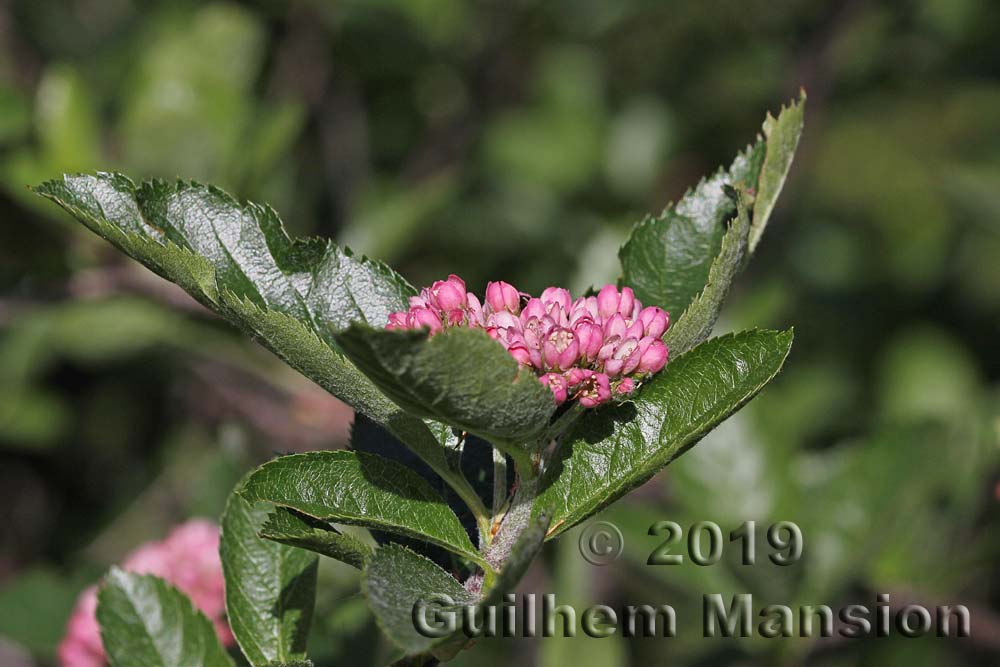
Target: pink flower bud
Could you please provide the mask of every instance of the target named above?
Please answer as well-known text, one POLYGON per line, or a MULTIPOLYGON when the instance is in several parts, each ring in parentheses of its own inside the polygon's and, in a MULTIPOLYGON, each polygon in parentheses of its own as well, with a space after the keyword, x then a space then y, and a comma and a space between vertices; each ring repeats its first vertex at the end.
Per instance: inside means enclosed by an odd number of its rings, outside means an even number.
POLYGON ((611 359, 607 360, 605 364, 605 372, 612 377, 616 377, 621 374, 629 374, 639 365, 641 352, 639 348, 639 342, 634 338, 627 338, 620 342, 611 359))
POLYGON ((598 313, 600 317, 605 319, 609 318, 618 311, 620 296, 616 287, 612 284, 606 284, 599 292, 597 296, 598 313))
POLYGON ((539 381, 551 390, 555 399, 557 405, 560 405, 566 401, 567 397, 567 388, 565 379, 561 374, 555 373, 547 373, 539 377, 539 381))
POLYGON ((652 374, 659 372, 667 362, 668 354, 668 348, 661 340, 657 339, 652 342, 642 355, 637 368, 637 372, 652 374))
POLYGON ((490 314, 487 318, 486 323, 486 327, 507 328, 515 327, 520 331, 521 325, 520 320, 514 315, 507 311, 501 311, 490 314))
POLYGON ((644 337, 644 326, 637 316, 629 325, 629 318, 626 318, 627 327, 622 335, 623 338, 632 338, 639 339, 644 337))
POLYGON ((482 327, 485 325, 484 312, 478 297, 471 293, 466 294, 467 309, 466 312, 468 324, 474 327, 482 327))
POLYGON ((486 289, 486 302, 493 312, 498 313, 502 311, 506 311, 516 315, 520 310, 520 296, 517 290, 511 284, 501 281, 489 282, 486 289))
POLYGON ((429 328, 431 334, 441 331, 443 327, 440 317, 429 308, 419 308, 411 311, 412 322, 410 328, 420 328, 425 327, 429 328))
POLYGON ((408 312, 394 312, 389 315, 386 328, 391 330, 408 328, 407 322, 408 316, 408 312))
POLYGON ((624 317, 622 315, 615 313, 609 318, 605 320, 603 329, 606 337, 622 337, 625 335, 627 327, 624 317))
POLYGON ((459 309, 463 309, 466 305, 466 291, 464 281, 456 275, 452 274, 444 281, 437 281, 430 287, 431 300, 431 304, 440 310, 447 312, 459 309))
POLYGON ((669 325, 669 317, 667 313, 661 309, 655 306, 650 306, 643 309, 640 313, 638 319, 642 323, 644 330, 644 335, 656 338, 661 338, 666 331, 669 325))
POLYGON ((522 323, 526 323, 531 318, 540 318, 545 316, 547 312, 544 302, 537 298, 530 298, 521 312, 520 317, 522 323))
POLYGON ((606 361, 612 357, 620 341, 620 337, 614 336, 609 338, 605 338, 597 356, 597 360, 601 362, 606 361))
POLYGON ((548 287, 542 292, 541 299, 550 310, 553 305, 558 305, 564 312, 568 312, 572 302, 571 294, 566 289, 554 287, 548 287))
POLYGON ((634 292, 631 287, 622 287, 620 298, 618 305, 617 312, 625 318, 628 319, 632 319, 633 315, 633 310, 636 303, 634 292))
POLYGON ((522 345, 516 345, 508 348, 508 351, 517 362, 522 365, 531 365, 531 357, 527 348, 522 345))
POLYGON ((578 342, 572 330, 555 326, 546 338, 543 349, 543 358, 547 367, 564 371, 570 368, 577 359, 579 349, 578 342))
POLYGON ((578 342, 580 359, 584 364, 588 364, 596 359, 604 340, 603 332, 600 326, 587 319, 578 323, 574 329, 578 342))

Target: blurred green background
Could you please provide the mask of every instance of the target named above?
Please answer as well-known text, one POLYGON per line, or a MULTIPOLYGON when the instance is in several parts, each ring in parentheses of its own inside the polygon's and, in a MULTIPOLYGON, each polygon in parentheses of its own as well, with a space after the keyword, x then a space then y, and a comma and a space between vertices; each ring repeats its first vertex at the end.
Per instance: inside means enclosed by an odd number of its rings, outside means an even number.
MULTIPOLYGON (((275 206, 295 234, 323 234, 392 263, 417 286, 455 271, 480 293, 489 279, 506 279, 531 292, 556 283, 579 290, 617 277, 616 251, 634 220, 662 207, 752 139, 764 115, 807 88, 806 134, 765 242, 732 298, 720 329, 796 326, 796 343, 784 373, 758 400, 639 491, 601 516, 623 528, 627 557, 610 567, 591 567, 578 555, 575 534, 552 544, 520 589, 557 593, 561 601, 674 604, 680 617, 679 638, 625 642, 619 638, 483 641, 457 664, 616 665, 980 665, 1000 663, 1000 343, 1000 3, 989 0, 903 0, 895 3, 786 0, 467 2, 384 0, 210 3, 121 0, 0 0, 0 564, 0 664, 49 666, 76 594, 126 552, 190 515, 218 516, 227 493, 245 469, 279 452, 344 446, 352 413, 198 308, 185 295, 130 261, 25 188, 66 171, 102 169, 206 181, 275 206), (972 639, 702 640, 701 595, 754 592, 756 607, 769 603, 873 604, 876 591, 898 602, 961 603, 973 610, 972 639), (658 541, 645 531, 657 519, 718 521, 727 532, 750 520, 795 520, 805 533, 804 559, 791 568, 739 566, 733 548, 717 566, 649 567, 644 561, 658 541)), ((318 666, 379 664, 387 654, 348 569, 325 564, 311 652, 318 666)))

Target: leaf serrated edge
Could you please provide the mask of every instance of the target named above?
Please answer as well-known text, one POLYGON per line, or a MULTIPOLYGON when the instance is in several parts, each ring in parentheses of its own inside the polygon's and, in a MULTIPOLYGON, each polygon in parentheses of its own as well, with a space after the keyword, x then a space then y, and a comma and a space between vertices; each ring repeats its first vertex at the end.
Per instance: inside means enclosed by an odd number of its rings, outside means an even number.
MULTIPOLYGON (((383 635, 398 649, 408 656, 413 655, 408 647, 402 645, 387 628, 379 614, 373 614, 376 624, 383 635)), ((392 550, 408 552, 414 556, 425 561, 446 574, 448 573, 427 557, 412 550, 404 545, 392 543, 381 546, 378 550, 392 550)), ((370 560, 364 571, 364 575, 361 579, 361 591, 365 598, 370 601, 371 597, 368 570, 374 560, 370 560)), ((454 635, 436 639, 428 646, 427 652, 453 639, 454 635)), ((462 586, 461 582, 456 579, 456 585, 462 586)))
MULTIPOLYGON (((153 574, 129 572, 117 566, 113 566, 106 574, 98 591, 98 610, 110 589, 110 586, 116 586, 121 590, 137 618, 142 619, 143 630, 152 637, 152 633, 146 624, 144 615, 134 604, 125 584, 129 578, 150 580, 167 592, 175 595, 182 606, 182 613, 189 612, 203 628, 208 630, 210 641, 216 642, 219 653, 231 667, 234 663, 218 640, 213 623, 193 602, 190 597, 170 582, 159 576, 153 574)), ((105 646, 105 627, 103 623, 98 622, 102 645, 105 646)))
MULTIPOLYGON (((560 517, 546 536, 546 541, 557 537, 564 532, 599 512, 632 490, 643 484, 674 460, 688 450, 721 423, 720 419, 719 422, 701 430, 697 430, 687 435, 687 443, 660 461, 657 454, 646 461, 655 461, 649 474, 627 479, 613 488, 610 494, 603 490, 600 495, 614 499, 609 502, 586 503, 592 507, 578 516, 571 514, 560 517)), ((703 344, 718 341, 744 334, 774 334, 776 340, 783 342, 787 340, 785 350, 774 372, 748 392, 728 414, 734 414, 751 400, 770 382, 780 373, 789 354, 794 340, 794 326, 784 331, 755 328, 739 332, 734 332, 713 338, 703 344)), ((536 516, 546 508, 540 507, 532 514, 536 516)), ((701 345, 690 349, 686 354, 695 352, 701 345)), ((589 496, 588 501, 595 497, 589 496)))

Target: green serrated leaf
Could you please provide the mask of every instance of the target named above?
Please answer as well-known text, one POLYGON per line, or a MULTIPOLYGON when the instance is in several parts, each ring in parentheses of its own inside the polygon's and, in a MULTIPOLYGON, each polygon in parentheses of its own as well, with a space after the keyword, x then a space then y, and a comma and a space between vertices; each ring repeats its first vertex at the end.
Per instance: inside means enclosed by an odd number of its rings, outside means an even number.
POLYGON ((291 546, 309 550, 341 561, 362 570, 373 552, 372 548, 353 536, 342 533, 326 523, 286 508, 278 508, 268 516, 259 533, 261 537, 291 546))
POLYGON ((465 328, 449 328, 429 338, 426 331, 391 331, 353 325, 335 338, 345 353, 383 392, 408 411, 473 433, 497 443, 523 444, 538 436, 546 426, 556 407, 550 391, 539 382, 533 373, 522 368, 501 346, 482 331, 465 328))
POLYGON ((384 396, 335 349, 333 334, 353 320, 380 327, 392 311, 406 309, 413 287, 384 264, 365 258, 359 258, 325 240, 289 240, 272 208, 250 203, 241 204, 219 189, 194 183, 151 181, 138 186, 121 174, 73 175, 41 184, 34 191, 60 205, 94 232, 167 279, 177 283, 202 304, 226 318, 307 377, 386 428, 418 454, 469 502, 475 501, 450 466, 445 450, 427 423, 404 412, 384 396))
POLYGON ((307 551, 264 539, 258 536, 258 531, 270 508, 262 503, 252 504, 234 492, 229 496, 221 524, 220 552, 226 584, 226 608, 233 634, 250 664, 256 667, 275 661, 292 661, 304 659, 309 630, 314 606, 318 558, 307 551))
POLYGON ((438 596, 446 595, 456 606, 475 605, 477 597, 468 591, 450 574, 428 559, 400 545, 390 544, 378 549, 366 567, 363 583, 363 590, 380 628, 391 641, 408 655, 423 653, 447 641, 449 637, 430 637, 418 631, 414 619, 414 607, 419 601, 427 604, 432 612, 441 606, 434 602, 442 599, 438 596))
POLYGON ((319 520, 358 525, 408 536, 435 544, 476 562, 483 562, 458 519, 439 494, 422 478, 397 462, 372 454, 343 451, 326 451, 285 456, 264 464, 250 475, 239 493, 249 501, 263 500, 292 509, 319 520))
POLYGON ((781 109, 777 118, 768 114, 763 125, 763 132, 766 143, 766 152, 757 185, 749 243, 749 250, 752 255, 759 243, 791 166, 804 125, 804 111, 806 96, 803 90, 798 100, 781 109))
POLYGON ((416 290, 383 263, 355 256, 325 239, 290 240, 273 208, 249 202, 242 204, 218 188, 191 182, 147 181, 137 186, 124 175, 101 173, 65 177, 38 185, 35 191, 59 204, 91 229, 165 277, 179 283, 199 301, 221 311, 217 292, 225 290, 264 309, 282 312, 306 324, 329 343, 334 332, 357 320, 379 327, 386 323, 390 312, 407 308, 407 300, 416 290))
POLYGON ((713 261, 720 251, 726 223, 737 212, 734 202, 724 194, 724 188, 751 189, 755 195, 749 239, 749 253, 755 250, 789 171, 803 126, 805 93, 798 100, 783 108, 776 119, 768 113, 762 126, 762 134, 736 158, 729 168, 720 170, 691 189, 675 204, 670 205, 658 216, 647 218, 635 226, 628 240, 619 251, 623 274, 622 283, 633 288, 638 298, 648 305, 658 305, 674 315, 685 311, 700 292, 708 279, 713 261))
POLYGON ((550 538, 583 521, 647 480, 756 395, 779 371, 791 347, 793 332, 753 330, 711 339, 669 363, 665 369, 645 385, 634 400, 615 407, 589 412, 579 420, 565 437, 557 456, 547 468, 542 479, 542 490, 536 502, 536 513, 548 509, 554 514, 550 538))
POLYGON ((710 268, 721 247, 727 221, 731 219, 736 210, 735 202, 725 192, 726 187, 755 186, 764 159, 765 147, 763 139, 759 139, 737 156, 729 168, 720 170, 687 192, 680 201, 667 207, 659 216, 647 218, 635 226, 629 238, 619 251, 623 274, 622 283, 633 288, 638 299, 647 305, 658 305, 673 315, 683 312, 701 291, 709 277, 710 268))
POLYGON ((707 282, 703 290, 691 303, 678 320, 671 325, 663 339, 672 354, 681 355, 708 338, 716 322, 733 280, 741 267, 747 251, 748 236, 750 232, 750 205, 746 194, 741 191, 738 195, 737 214, 724 237, 721 250, 712 263, 707 282))
POLYGON ((98 597, 97 618, 101 628, 102 639, 112 667, 179 667, 233 667, 233 662, 219 642, 212 624, 191 602, 184 594, 158 577, 125 572, 114 567, 107 576, 98 597))

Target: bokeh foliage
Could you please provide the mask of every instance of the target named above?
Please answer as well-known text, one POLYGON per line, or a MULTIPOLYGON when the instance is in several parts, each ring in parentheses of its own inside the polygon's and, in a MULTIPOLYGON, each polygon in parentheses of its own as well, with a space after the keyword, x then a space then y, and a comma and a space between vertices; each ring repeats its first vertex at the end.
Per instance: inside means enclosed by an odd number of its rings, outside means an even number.
MULTIPOLYGON (((0 542, 0 649, 49 665, 74 595, 132 547, 190 514, 219 516, 228 492, 248 467, 279 452, 340 447, 346 441, 350 413, 32 195, 24 187, 69 170, 117 169, 136 175, 195 178, 274 205, 296 234, 323 234, 391 263, 416 285, 457 272, 478 292, 489 279, 505 278, 531 291, 559 283, 578 291, 618 276, 617 250, 633 221, 658 210, 753 139, 762 113, 807 87, 810 106, 803 143, 770 228, 722 321, 723 328, 796 326, 796 348, 783 374, 759 400, 605 518, 618 522, 630 543, 627 560, 599 571, 578 560, 571 532, 524 585, 581 603, 669 601, 696 622, 705 591, 754 592, 761 602, 872 603, 875 591, 968 604, 982 622, 1000 624, 997 525, 1000 280, 1000 53, 994 42, 1000 7, 987 0, 907 0, 897 3, 737 0, 437 3, 432 1, 195 3, 13 0, 0 6, 0 478, 5 491, 0 542), (797 567, 646 567, 648 524, 665 517, 683 524, 712 518, 729 530, 746 521, 796 520, 806 536, 807 554, 797 567)), ((797 664, 976 664, 996 658, 996 642, 902 642, 702 642, 697 628, 672 641, 488 641, 460 659, 500 665, 515 656, 545 664, 735 664, 753 657, 797 664)), ((388 655, 356 591, 356 573, 327 563, 322 566, 312 654, 319 664, 378 664, 388 655)))

